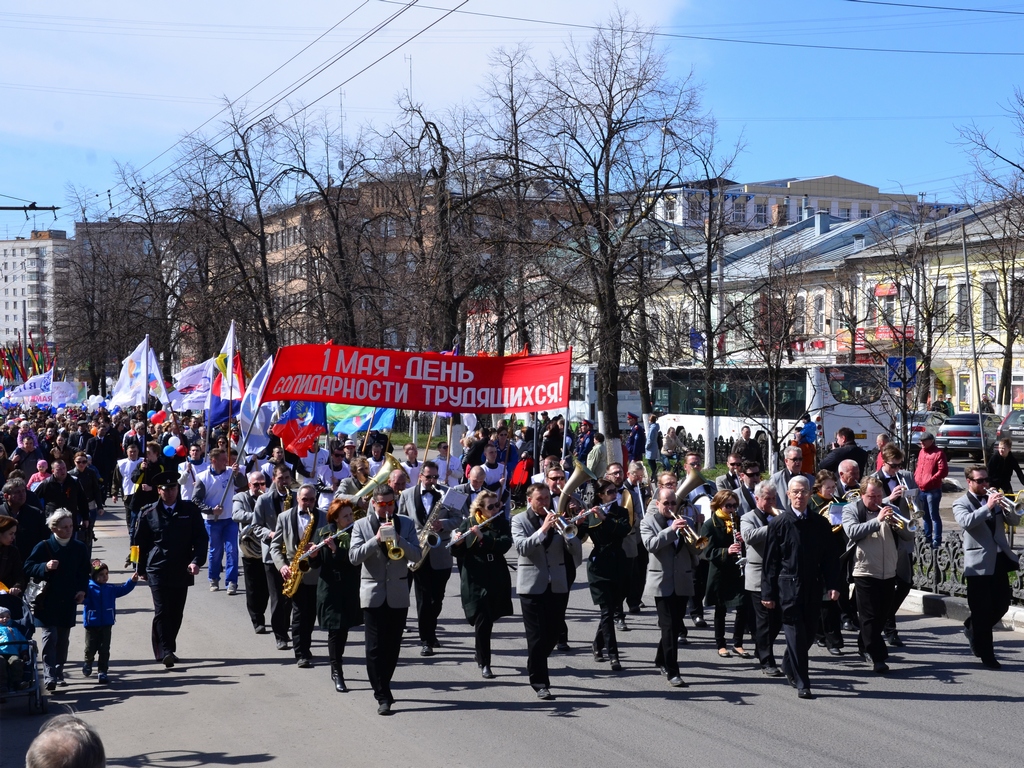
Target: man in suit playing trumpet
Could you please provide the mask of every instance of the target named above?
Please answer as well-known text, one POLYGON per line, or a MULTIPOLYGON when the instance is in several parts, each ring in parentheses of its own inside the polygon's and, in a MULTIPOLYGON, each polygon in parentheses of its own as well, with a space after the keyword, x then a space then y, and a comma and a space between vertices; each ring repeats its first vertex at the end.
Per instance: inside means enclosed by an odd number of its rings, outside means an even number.
MULTIPOLYGON (((913 474, 903 469, 904 463, 904 453, 893 443, 887 443, 882 450, 882 468, 872 475, 882 483, 883 495, 882 504, 891 505, 897 509, 902 517, 910 520, 918 490, 913 474)), ((902 603, 912 589, 912 557, 914 550, 914 536, 900 537, 898 543, 898 556, 893 593, 888 612, 884 622, 884 637, 888 645, 895 647, 905 646, 898 634, 895 617, 902 603)))

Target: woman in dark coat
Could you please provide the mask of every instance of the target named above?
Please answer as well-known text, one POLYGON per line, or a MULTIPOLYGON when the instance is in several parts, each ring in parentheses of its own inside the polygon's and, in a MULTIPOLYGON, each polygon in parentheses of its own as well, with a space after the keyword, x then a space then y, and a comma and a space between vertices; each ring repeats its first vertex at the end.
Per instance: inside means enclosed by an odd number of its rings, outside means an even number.
POLYGON ((749 609, 749 596, 744 587, 744 579, 738 562, 743 553, 742 539, 739 535, 739 499, 733 491, 723 491, 716 493, 711 502, 712 514, 702 527, 701 534, 709 539, 709 544, 702 554, 709 562, 705 601, 706 605, 715 607, 714 624, 715 637, 719 657, 728 658, 734 653, 743 658, 753 658, 743 647, 743 640, 747 630, 747 616, 753 615, 749 609), (732 653, 728 650, 725 639, 726 614, 730 608, 735 610, 732 653))
POLYGON ((0 515, 0 583, 15 597, 20 596, 26 585, 26 578, 23 566, 23 558, 18 549, 14 544, 18 525, 16 518, 5 515, 0 515))
POLYGON ((47 691, 53 691, 58 683, 65 685, 63 669, 67 659, 70 631, 77 621, 78 605, 84 601, 88 585, 90 566, 86 546, 73 538, 74 526, 71 512, 65 509, 57 509, 47 520, 52 534, 50 538, 39 543, 25 562, 25 573, 34 579, 46 582, 45 592, 37 602, 34 617, 36 626, 42 627, 42 652, 44 664, 44 681, 47 691))
POLYGON ((605 480, 598 483, 597 496, 598 506, 592 507, 586 530, 593 544, 593 548, 588 561, 588 578, 592 600, 600 609, 600 618, 592 648, 595 661, 604 662, 606 649, 613 671, 621 671, 615 632, 614 615, 626 598, 629 562, 626 557, 622 544, 631 531, 628 511, 616 502, 617 490, 614 483, 605 480))
MULTIPOLYGON (((343 534, 338 541, 330 537, 326 546, 310 559, 321 567, 317 589, 317 615, 321 628, 328 633, 327 641, 330 660, 331 677, 338 692, 347 692, 343 671, 343 656, 347 641, 348 629, 363 624, 363 613, 360 606, 359 587, 361 566, 351 564, 348 554, 350 534, 343 534)), ((335 498, 330 505, 326 516, 328 525, 317 533, 317 540, 322 541, 351 526, 354 518, 353 505, 348 499, 335 498)))
POLYGON ((484 679, 492 679, 494 675, 491 670, 491 636, 493 625, 499 618, 513 614, 511 579, 505 557, 512 545, 511 525, 501 512, 501 504, 497 495, 485 489, 477 495, 472 504, 467 519, 462 522, 452 540, 451 550, 458 563, 461 579, 461 599, 467 622, 474 626, 475 646, 475 658, 484 679))

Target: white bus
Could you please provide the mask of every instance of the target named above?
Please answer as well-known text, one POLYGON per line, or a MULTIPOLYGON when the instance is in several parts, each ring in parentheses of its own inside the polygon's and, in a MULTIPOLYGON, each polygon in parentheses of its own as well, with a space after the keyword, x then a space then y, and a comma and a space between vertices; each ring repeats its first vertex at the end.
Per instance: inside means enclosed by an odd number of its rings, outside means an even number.
MULTIPOLYGON (((605 429, 600 423, 598 411, 599 407, 596 383, 596 364, 573 364, 571 372, 570 387, 570 400, 568 410, 568 418, 571 423, 577 423, 584 419, 591 421, 597 429, 605 429)), ((620 431, 626 427, 626 413, 631 412, 639 415, 643 412, 638 374, 636 366, 624 366, 620 368, 618 383, 618 419, 620 431)), ((619 436, 607 435, 611 438, 619 436)))
MULTIPOLYGON (((873 449, 877 435, 887 431, 892 419, 887 407, 887 386, 885 365, 817 365, 807 368, 784 368, 775 376, 780 436, 792 435, 795 426, 805 413, 817 424, 818 443, 827 445, 833 441, 838 428, 845 426, 853 430, 859 443, 868 450, 873 449)), ((771 430, 765 405, 768 401, 769 379, 767 371, 756 367, 731 366, 716 369, 714 437, 739 438, 742 426, 749 426, 754 437, 761 431, 770 434, 771 430)), ((664 414, 659 420, 663 432, 673 426, 684 431, 694 438, 702 434, 707 441, 705 412, 704 371, 696 368, 658 368, 653 372, 652 391, 655 411, 664 414)))

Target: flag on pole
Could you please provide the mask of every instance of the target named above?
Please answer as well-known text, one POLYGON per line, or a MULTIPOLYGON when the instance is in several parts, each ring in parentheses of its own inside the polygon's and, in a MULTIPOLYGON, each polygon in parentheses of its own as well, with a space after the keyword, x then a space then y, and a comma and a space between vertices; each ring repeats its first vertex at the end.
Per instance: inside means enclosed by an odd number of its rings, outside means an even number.
POLYGON ((210 394, 213 375, 211 371, 215 370, 212 359, 206 360, 184 369, 173 377, 175 385, 176 393, 171 393, 171 399, 175 410, 204 410, 210 394))
POLYGON ((319 437, 327 431, 326 404, 321 402, 291 401, 289 408, 282 414, 280 419, 271 429, 272 433, 280 437, 285 449, 302 456, 314 447, 319 437))
POLYGON ((235 342, 235 324, 232 320, 228 334, 219 354, 213 359, 212 380, 206 406, 208 413, 208 425, 213 426, 226 422, 231 414, 238 414, 238 405, 245 393, 244 373, 240 354, 237 350, 235 342))
POLYGON ((375 409, 371 407, 347 405, 329 404, 327 408, 327 418, 331 434, 337 434, 341 433, 350 434, 367 430, 383 430, 393 428, 396 413, 396 409, 390 408, 383 408, 375 409))
POLYGON ((17 399, 42 396, 51 393, 52 385, 53 370, 51 369, 45 373, 33 376, 20 386, 10 391, 6 396, 11 399, 17 399))
MULTIPOLYGON (((238 414, 239 423, 245 443, 245 450, 251 454, 262 450, 268 445, 274 407, 270 402, 260 405, 260 401, 273 364, 273 357, 269 357, 253 376, 239 405, 238 414)), ((240 455, 239 462, 243 461, 244 457, 240 455)))
POLYGON ((149 344, 148 334, 137 348, 123 361, 121 372, 108 402, 110 406, 124 407, 134 405, 146 405, 149 396, 157 397, 165 406, 170 403, 169 397, 160 374, 159 362, 149 344))

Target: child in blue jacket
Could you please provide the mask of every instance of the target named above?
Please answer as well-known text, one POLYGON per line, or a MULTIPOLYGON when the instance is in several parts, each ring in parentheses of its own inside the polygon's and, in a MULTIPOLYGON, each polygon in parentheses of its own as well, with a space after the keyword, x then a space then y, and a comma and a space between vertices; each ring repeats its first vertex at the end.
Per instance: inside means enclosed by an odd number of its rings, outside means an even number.
POLYGON ((122 585, 118 586, 108 584, 109 570, 106 564, 96 559, 92 563, 92 573, 84 604, 85 650, 85 660, 82 670, 84 676, 91 676, 94 656, 98 653, 98 672, 97 681, 104 684, 109 682, 107 673, 109 660, 112 627, 115 622, 115 599, 132 592, 138 579, 137 573, 122 585))

